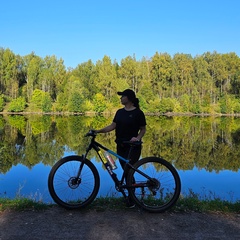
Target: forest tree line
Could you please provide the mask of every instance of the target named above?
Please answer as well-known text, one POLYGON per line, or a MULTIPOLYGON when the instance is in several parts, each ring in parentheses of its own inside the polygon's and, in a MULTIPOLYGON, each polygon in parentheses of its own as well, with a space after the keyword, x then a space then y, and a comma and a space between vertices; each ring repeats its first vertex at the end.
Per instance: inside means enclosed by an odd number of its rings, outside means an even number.
POLYGON ((120 107, 119 97, 115 92, 130 88, 135 91, 140 101, 141 107, 144 112, 157 113, 192 113, 199 114, 204 113, 213 114, 217 113, 228 114, 240 113, 240 57, 233 52, 224 54, 207 52, 193 57, 189 54, 177 53, 173 56, 166 53, 156 53, 150 58, 144 57, 140 60, 136 60, 135 56, 128 56, 119 63, 111 60, 109 56, 104 56, 102 60, 98 60, 95 64, 90 60, 80 64, 75 68, 66 68, 63 59, 57 59, 55 55, 42 58, 33 53, 25 56, 16 55, 9 49, 0 48, 0 111, 9 112, 76 112, 84 113, 89 111, 98 113, 111 112, 120 107))

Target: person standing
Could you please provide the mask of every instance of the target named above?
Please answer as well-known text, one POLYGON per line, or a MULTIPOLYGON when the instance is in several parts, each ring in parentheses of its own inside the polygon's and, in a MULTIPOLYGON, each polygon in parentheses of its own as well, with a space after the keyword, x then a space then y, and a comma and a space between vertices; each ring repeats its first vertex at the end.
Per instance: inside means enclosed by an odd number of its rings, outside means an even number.
MULTIPOLYGON (((134 142, 139 140, 140 142, 146 131, 146 121, 145 116, 143 112, 139 106, 139 100, 136 96, 134 91, 130 89, 127 89, 122 92, 117 92, 117 94, 121 96, 121 103, 125 106, 118 110, 115 115, 111 124, 99 130, 95 130, 96 133, 106 133, 115 130, 116 139, 115 140, 117 147, 117 154, 125 158, 128 158, 130 148, 129 144, 124 144, 124 141, 130 141, 134 142)), ((130 164, 134 164, 139 160, 141 153, 141 144, 133 148, 129 157, 130 164)), ((125 162, 120 160, 120 163, 123 169, 125 168, 125 162)), ((128 173, 128 169, 125 169, 126 177, 128 173)), ((129 207, 133 206, 130 200, 129 202, 129 207)))

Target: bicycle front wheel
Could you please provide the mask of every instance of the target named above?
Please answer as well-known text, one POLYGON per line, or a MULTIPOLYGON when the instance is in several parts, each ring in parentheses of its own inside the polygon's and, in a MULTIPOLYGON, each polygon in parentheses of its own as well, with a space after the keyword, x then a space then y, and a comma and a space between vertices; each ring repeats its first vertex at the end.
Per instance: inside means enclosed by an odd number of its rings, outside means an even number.
POLYGON ((131 197, 136 203, 138 205, 144 209, 150 212, 163 212, 170 208, 175 204, 179 197, 181 189, 181 183, 180 178, 176 170, 170 163, 165 160, 161 158, 153 157, 149 157, 141 159, 134 166, 137 170, 131 169, 128 176, 128 181, 127 186, 133 186, 129 188, 129 193, 131 197))
POLYGON ((58 161, 53 167, 50 172, 48 179, 48 186, 50 194, 54 201, 61 206, 65 208, 70 209, 82 208, 90 204, 95 198, 99 190, 100 182, 99 174, 95 166, 87 159, 84 161, 82 157, 78 156, 67 156, 58 161), (81 164, 83 164, 80 173, 80 175, 78 174, 81 164))

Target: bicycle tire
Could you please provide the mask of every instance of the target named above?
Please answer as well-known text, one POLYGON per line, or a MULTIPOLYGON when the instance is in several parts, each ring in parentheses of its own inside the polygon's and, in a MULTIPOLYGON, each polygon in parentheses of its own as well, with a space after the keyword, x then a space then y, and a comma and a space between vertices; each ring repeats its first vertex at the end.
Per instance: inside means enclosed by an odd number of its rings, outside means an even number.
POLYGON ((134 167, 139 170, 153 179, 155 184, 151 184, 151 182, 145 177, 133 169, 130 170, 128 175, 127 182, 127 186, 133 186, 129 188, 129 194, 133 201, 135 201, 137 205, 146 210, 150 212, 154 212, 156 213, 165 211, 172 207, 175 204, 179 197, 181 189, 181 183, 179 175, 175 168, 171 164, 165 160, 161 158, 155 157, 147 157, 140 160, 134 164, 134 167))
POLYGON ((98 193, 100 185, 100 181, 99 174, 94 164, 87 159, 84 162, 83 168, 81 174, 76 181, 76 176, 79 169, 80 164, 83 162, 83 158, 80 156, 73 156, 68 156, 61 159, 53 166, 49 174, 48 181, 48 188, 51 196, 56 203, 64 208, 69 209, 83 208, 90 204, 94 200, 98 193))

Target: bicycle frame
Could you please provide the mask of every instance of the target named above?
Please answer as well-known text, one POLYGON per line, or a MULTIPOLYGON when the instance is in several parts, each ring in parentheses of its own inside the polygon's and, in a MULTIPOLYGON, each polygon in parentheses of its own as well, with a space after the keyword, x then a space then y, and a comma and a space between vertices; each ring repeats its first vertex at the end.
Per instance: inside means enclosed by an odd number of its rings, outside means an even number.
POLYGON ((131 207, 134 202, 140 207, 150 212, 161 212, 167 210, 175 204, 179 197, 181 189, 181 182, 178 174, 175 168, 168 162, 162 158, 154 157, 146 157, 131 165, 131 150, 142 142, 138 142, 124 141, 123 144, 129 144, 130 150, 127 157, 120 156, 115 152, 95 141, 97 135, 95 131, 91 130, 84 136, 91 137, 85 153, 82 156, 76 155, 67 156, 60 159, 52 168, 49 174, 48 181, 48 186, 50 194, 54 201, 61 206, 70 209, 82 208, 90 204, 97 196, 100 186, 100 177, 97 169, 88 157, 89 151, 94 149, 115 184, 116 190, 122 194, 125 199, 127 205, 131 207), (122 177, 118 179, 116 172, 112 168, 108 160, 103 153, 103 150, 116 157, 125 164, 123 168, 122 177))
MULTIPOLYGON (((129 160, 124 158, 113 151, 102 145, 95 140, 95 136, 90 136, 92 137, 91 141, 86 150, 86 154, 82 156, 84 160, 80 167, 79 172, 79 176, 84 163, 84 162, 87 158, 87 156, 90 150, 93 149, 96 151, 101 161, 105 167, 115 184, 115 186, 116 190, 122 193, 125 198, 126 196, 124 189, 132 188, 136 188, 138 186, 128 186, 126 182, 126 184, 124 184, 125 172, 126 167, 133 169, 145 177, 149 180, 152 181, 151 177, 150 177, 141 171, 135 168, 134 167, 133 165, 129 163, 129 160), (110 154, 125 162, 126 164, 120 181, 117 176, 113 171, 110 166, 103 153, 101 150, 105 150, 106 151, 110 154)), ((130 157, 131 150, 134 144, 133 144, 130 149, 128 157, 129 155, 130 157)))

